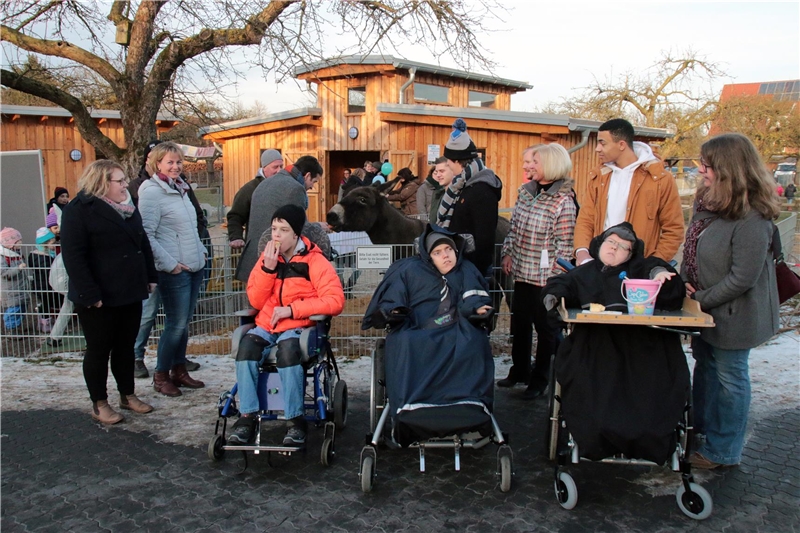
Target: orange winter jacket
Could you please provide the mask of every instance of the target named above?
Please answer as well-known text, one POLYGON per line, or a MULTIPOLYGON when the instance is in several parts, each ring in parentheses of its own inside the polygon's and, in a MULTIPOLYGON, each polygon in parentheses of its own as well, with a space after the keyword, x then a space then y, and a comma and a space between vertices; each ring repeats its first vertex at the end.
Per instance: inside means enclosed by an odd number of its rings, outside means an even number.
POLYGON ((308 327, 314 324, 308 317, 317 314, 336 316, 342 312, 345 300, 341 283, 332 265, 324 256, 319 248, 305 237, 301 237, 306 247, 305 251, 295 254, 287 263, 281 255, 274 271, 268 271, 263 266, 263 254, 249 276, 247 288, 247 294, 251 305, 259 311, 256 317, 256 325, 272 333, 280 333, 291 329, 308 327), (274 307, 291 306, 293 317, 280 320, 274 329, 271 324, 274 307))
MULTIPOLYGON (((683 212, 676 182, 672 175, 664 169, 663 164, 659 159, 639 166, 634 172, 627 203, 627 211, 625 220, 632 224, 637 237, 643 240, 645 245, 644 256, 648 257, 653 255, 668 262, 675 256, 684 238, 683 212)), ((612 169, 604 165, 590 172, 586 193, 582 199, 574 233, 574 249, 588 248, 592 238, 602 233, 608 202, 608 193, 612 169)))

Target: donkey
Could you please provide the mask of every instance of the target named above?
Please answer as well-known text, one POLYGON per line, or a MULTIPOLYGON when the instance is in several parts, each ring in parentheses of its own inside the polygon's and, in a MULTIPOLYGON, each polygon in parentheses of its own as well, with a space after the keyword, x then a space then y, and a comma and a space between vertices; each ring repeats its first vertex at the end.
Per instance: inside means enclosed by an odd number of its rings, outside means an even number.
MULTIPOLYGON (((374 244, 412 244, 424 229, 425 222, 407 217, 398 209, 390 204, 377 188, 369 186, 354 188, 327 212, 327 222, 334 231, 365 231, 374 244)), ((513 280, 497 268, 493 277, 492 289, 501 289, 506 297, 506 302, 510 310, 513 291, 513 280)), ((510 222, 503 217, 499 217, 495 235, 495 244, 502 244, 510 228, 510 222)), ((499 247, 495 246, 495 266, 499 266, 501 260, 499 247)), ((495 310, 499 308, 500 294, 496 292, 495 310)))

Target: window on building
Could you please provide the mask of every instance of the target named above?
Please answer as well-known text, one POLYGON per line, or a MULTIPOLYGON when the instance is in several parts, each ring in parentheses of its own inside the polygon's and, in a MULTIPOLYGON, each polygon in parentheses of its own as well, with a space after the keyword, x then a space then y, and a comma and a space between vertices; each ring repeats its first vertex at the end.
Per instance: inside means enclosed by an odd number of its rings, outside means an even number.
POLYGON ((433 85, 421 83, 414 83, 414 100, 416 101, 430 103, 449 103, 449 88, 447 87, 433 85))
POLYGON ((494 108, 497 95, 489 93, 477 91, 469 91, 468 96, 468 106, 473 107, 479 107, 494 108))
POLYGON ((353 87, 348 89, 348 113, 365 113, 366 109, 366 87, 353 87))

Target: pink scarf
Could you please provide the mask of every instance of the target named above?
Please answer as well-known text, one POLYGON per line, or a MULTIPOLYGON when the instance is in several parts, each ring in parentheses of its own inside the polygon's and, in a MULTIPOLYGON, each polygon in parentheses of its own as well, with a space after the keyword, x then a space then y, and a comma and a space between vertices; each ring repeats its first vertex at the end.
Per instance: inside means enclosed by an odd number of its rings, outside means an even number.
POLYGON ((161 173, 155 173, 158 178, 166 183, 175 190, 182 194, 180 195, 185 195, 190 187, 191 186, 187 183, 179 176, 177 180, 173 180, 173 179, 161 173))

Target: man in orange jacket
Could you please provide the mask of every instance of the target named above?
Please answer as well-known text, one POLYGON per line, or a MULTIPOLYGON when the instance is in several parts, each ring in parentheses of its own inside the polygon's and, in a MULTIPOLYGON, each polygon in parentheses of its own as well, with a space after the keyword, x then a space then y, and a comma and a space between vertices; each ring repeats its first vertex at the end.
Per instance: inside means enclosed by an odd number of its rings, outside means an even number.
POLYGON ((246 291, 250 302, 257 309, 256 326, 245 335, 240 344, 235 365, 236 369, 241 416, 234 425, 228 443, 236 445, 249 443, 253 439, 259 408, 257 389, 259 366, 272 347, 277 344, 277 366, 283 388, 284 413, 288 426, 283 444, 289 446, 301 446, 305 444, 307 427, 303 409, 304 387, 304 371, 301 365, 301 351, 299 339, 304 329, 315 326, 309 317, 316 314, 336 316, 342 312, 345 300, 342 287, 334 268, 317 246, 300 235, 306 219, 304 209, 290 203, 277 209, 271 221, 272 240, 267 244, 259 262, 250 274, 246 291))
POLYGON ((588 249, 592 239, 611 227, 626 221, 632 224, 636 234, 645 244, 644 257, 655 256, 667 262, 673 259, 683 241, 684 235, 683 213, 676 183, 672 175, 664 169, 663 164, 646 144, 633 141, 634 127, 624 119, 612 119, 599 126, 597 151, 601 166, 590 173, 587 187, 576 222, 574 237, 575 256, 578 265, 591 260, 588 249))

